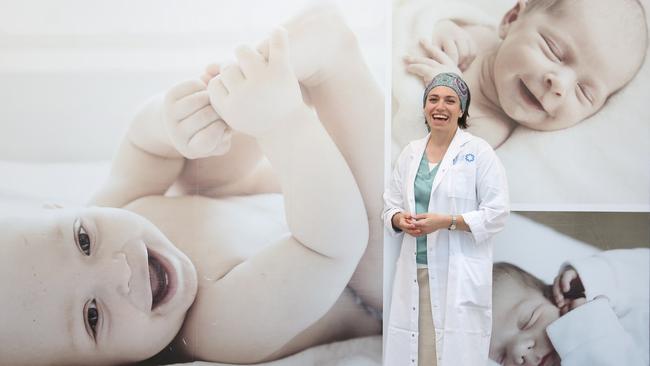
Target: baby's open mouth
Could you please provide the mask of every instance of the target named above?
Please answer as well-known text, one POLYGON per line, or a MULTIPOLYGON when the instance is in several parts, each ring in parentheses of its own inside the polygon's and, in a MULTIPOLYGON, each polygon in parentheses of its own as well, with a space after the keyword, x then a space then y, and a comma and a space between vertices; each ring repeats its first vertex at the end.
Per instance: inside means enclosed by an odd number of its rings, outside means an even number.
POLYGON ((521 93, 525 101, 530 105, 537 109, 542 110, 540 111, 545 111, 544 107, 534 94, 533 94, 521 79, 520 78, 519 83, 521 93))
POLYGON ((152 294, 152 310, 156 308, 166 296, 168 292, 169 288, 169 276, 166 270, 162 264, 156 258, 152 256, 148 256, 149 276, 152 294))

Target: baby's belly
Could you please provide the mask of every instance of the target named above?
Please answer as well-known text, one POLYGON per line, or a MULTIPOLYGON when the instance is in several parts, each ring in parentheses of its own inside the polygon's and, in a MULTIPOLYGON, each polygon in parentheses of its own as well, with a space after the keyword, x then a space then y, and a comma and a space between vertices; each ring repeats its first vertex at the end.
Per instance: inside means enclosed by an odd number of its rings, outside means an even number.
POLYGON ((190 257, 200 273, 213 279, 218 278, 238 264, 254 255, 267 246, 290 234, 285 218, 283 198, 281 194, 261 194, 246 196, 230 197, 218 199, 199 196, 165 197, 161 196, 142 198, 127 208, 149 219, 182 251, 190 257))

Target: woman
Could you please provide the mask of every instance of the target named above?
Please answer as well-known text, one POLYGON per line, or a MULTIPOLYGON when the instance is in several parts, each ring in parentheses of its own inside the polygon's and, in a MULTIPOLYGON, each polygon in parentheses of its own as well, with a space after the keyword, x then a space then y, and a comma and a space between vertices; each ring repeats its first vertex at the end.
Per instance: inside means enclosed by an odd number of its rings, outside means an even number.
POLYGON ((385 225, 393 235, 403 234, 402 246, 396 270, 386 346, 386 365, 436 365, 477 365, 487 363, 491 326, 491 237, 502 229, 509 212, 507 182, 504 170, 493 150, 485 141, 466 132, 470 95, 466 84, 457 74, 443 73, 435 76, 424 91, 423 108, 426 124, 430 132, 425 138, 413 141, 402 152, 396 164, 389 187, 385 193, 383 218, 385 225))

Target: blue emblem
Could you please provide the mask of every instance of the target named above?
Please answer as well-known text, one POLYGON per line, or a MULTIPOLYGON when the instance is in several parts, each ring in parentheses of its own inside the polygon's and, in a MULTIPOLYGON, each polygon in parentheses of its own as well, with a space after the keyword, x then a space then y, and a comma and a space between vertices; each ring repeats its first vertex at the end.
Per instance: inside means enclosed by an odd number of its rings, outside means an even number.
POLYGON ((473 162, 475 160, 475 156, 474 155, 470 153, 471 154, 466 154, 465 156, 465 160, 468 162, 473 162))

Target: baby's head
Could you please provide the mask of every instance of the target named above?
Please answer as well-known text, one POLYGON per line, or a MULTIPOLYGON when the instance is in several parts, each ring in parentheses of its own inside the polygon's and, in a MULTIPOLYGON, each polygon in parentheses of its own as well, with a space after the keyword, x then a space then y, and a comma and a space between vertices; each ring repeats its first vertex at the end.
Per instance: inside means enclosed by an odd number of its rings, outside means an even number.
POLYGON ((0 298, 0 353, 4 362, 20 365, 59 364, 114 364, 141 361, 157 353, 170 343, 180 329, 186 313, 193 302, 197 291, 196 271, 188 258, 182 253, 151 223, 142 217, 121 209, 90 208, 79 210, 52 209, 40 211, 29 217, 0 218, 0 290, 2 294, 0 298))
POLYGON ((499 29, 499 36, 503 39, 496 51, 493 67, 494 83, 501 108, 510 118, 527 127, 538 130, 555 130, 572 126, 598 111, 610 96, 629 82, 640 68, 645 57, 647 45, 647 30, 645 12, 638 0, 525 0, 518 0, 517 5, 505 14, 499 29))
POLYGON ((546 327, 552 322, 559 318, 560 312, 551 300, 551 287, 545 284, 540 280, 517 266, 507 263, 495 263, 493 270, 493 327, 489 355, 491 359, 502 365, 529 365, 560 366, 559 358, 552 345, 546 333, 546 327))

